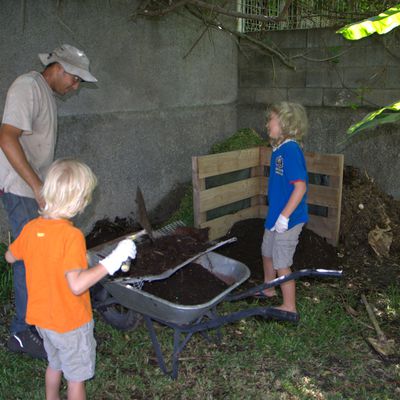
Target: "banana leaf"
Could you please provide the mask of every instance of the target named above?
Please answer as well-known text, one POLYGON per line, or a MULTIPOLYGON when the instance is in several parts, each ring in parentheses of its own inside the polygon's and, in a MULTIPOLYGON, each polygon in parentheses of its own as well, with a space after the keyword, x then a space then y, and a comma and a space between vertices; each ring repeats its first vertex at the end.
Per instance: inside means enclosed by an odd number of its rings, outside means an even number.
POLYGON ((376 16, 366 19, 362 21, 350 24, 338 30, 336 33, 342 34, 345 39, 352 40, 358 40, 362 38, 366 37, 374 33, 383 34, 387 33, 396 27, 400 25, 400 4, 399 4, 391 8, 376 16))
POLYGON ((394 123, 400 121, 400 101, 384 107, 380 109, 370 113, 360 121, 349 128, 347 132, 349 135, 353 135, 361 131, 366 129, 370 129, 382 124, 389 123, 394 123))

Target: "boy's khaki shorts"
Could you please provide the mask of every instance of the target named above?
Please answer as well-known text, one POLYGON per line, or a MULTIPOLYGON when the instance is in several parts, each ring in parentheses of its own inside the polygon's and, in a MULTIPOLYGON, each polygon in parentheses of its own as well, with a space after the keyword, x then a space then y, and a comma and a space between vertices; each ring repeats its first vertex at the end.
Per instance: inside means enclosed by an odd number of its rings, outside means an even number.
POLYGON ((94 376, 95 368, 96 346, 96 342, 93 335, 94 320, 72 331, 64 333, 60 333, 50 330, 37 327, 38 332, 43 339, 43 342, 48 358, 49 367, 57 371, 62 371, 67 381, 81 382, 90 379, 94 376))
POLYGON ((288 268, 292 266, 293 262, 293 258, 301 231, 305 223, 301 223, 283 233, 279 233, 265 229, 261 248, 262 256, 265 257, 272 258, 273 268, 277 270, 278 269, 288 268))

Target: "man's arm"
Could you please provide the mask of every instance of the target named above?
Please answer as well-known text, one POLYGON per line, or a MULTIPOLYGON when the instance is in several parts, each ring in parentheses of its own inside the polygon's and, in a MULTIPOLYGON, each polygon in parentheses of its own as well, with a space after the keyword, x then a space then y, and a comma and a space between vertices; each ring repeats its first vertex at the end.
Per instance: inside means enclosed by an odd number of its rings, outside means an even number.
POLYGON ((36 200, 42 209, 45 205, 40 193, 43 184, 41 180, 29 163, 27 159, 24 151, 20 143, 19 138, 22 134, 22 130, 11 125, 7 124, 2 124, 0 127, 0 146, 13 168, 32 189, 36 200))

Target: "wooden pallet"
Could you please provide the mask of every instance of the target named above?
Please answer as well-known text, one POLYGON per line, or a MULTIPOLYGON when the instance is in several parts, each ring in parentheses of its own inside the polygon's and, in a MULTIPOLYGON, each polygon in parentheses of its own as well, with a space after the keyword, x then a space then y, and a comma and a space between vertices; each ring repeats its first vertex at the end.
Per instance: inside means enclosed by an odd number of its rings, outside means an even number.
MULTIPOLYGON (((266 203, 266 196, 268 185, 268 178, 266 172, 270 165, 271 149, 266 147, 257 147, 249 149, 204 156, 198 156, 192 157, 192 173, 194 217, 195 227, 202 228, 209 228, 209 234, 211 240, 224 236, 235 222, 251 218, 265 218, 268 210, 266 203), (219 176, 243 170, 248 170, 247 178, 207 189, 207 178, 219 176), (234 203, 247 200, 248 205, 240 210, 211 219, 207 220, 207 212, 234 203)), ((306 227, 313 231, 335 246, 338 245, 340 222, 344 157, 338 154, 325 154, 306 152, 305 157, 310 180, 307 200, 310 207, 310 219, 306 227)))

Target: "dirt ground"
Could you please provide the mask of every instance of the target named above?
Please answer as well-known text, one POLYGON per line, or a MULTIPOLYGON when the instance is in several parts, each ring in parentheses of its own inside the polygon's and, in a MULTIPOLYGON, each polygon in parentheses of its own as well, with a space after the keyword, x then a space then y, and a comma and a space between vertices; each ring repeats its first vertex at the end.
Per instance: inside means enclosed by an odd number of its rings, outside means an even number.
MULTIPOLYGON (((340 236, 338 248, 329 245, 324 239, 307 229, 302 232, 294 259, 293 271, 308 268, 342 269, 347 286, 364 293, 370 290, 383 290, 400 279, 400 201, 395 200, 380 190, 374 182, 363 172, 347 166, 344 174, 340 236)), ((180 231, 175 237, 159 239, 153 243, 148 241, 139 246, 138 255, 129 272, 132 276, 141 276, 164 271, 176 265, 207 248, 204 232, 188 231, 180 231), (200 233, 201 238, 195 234, 200 233)), ((227 236, 235 236, 238 240, 217 250, 219 253, 242 262, 248 266, 251 271, 251 277, 243 287, 261 283, 263 278, 260 250, 263 232, 263 219, 249 219, 235 224, 227 236)), ((130 220, 117 219, 112 223, 106 220, 99 221, 87 238, 88 247, 123 235, 137 229, 130 220)), ((176 279, 168 281, 168 286, 172 286, 174 293, 180 293, 180 301, 191 301, 193 287, 187 283, 193 279, 189 270, 176 279)), ((196 301, 209 300, 209 274, 199 272, 195 277, 197 296, 196 301)), ((162 289, 158 288, 160 294, 162 298, 162 289)))

